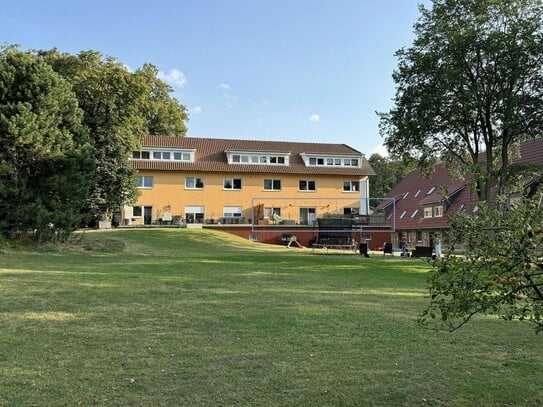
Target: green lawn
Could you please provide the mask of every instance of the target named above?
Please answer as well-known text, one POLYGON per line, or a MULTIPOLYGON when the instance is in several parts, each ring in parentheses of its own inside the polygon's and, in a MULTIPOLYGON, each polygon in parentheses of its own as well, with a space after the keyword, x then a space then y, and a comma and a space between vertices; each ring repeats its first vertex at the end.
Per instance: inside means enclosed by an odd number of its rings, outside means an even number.
POLYGON ((179 405, 507 405, 543 405, 543 335, 536 336, 529 324, 503 322, 493 318, 480 318, 454 334, 425 330, 413 322, 425 305, 425 272, 428 266, 421 260, 311 254, 309 250, 289 249, 252 243, 218 232, 186 230, 152 230, 86 234, 86 246, 114 248, 124 241, 123 251, 105 252, 77 249, 57 251, 4 249, 0 254, 0 405, 13 406, 106 405, 133 406, 179 405))

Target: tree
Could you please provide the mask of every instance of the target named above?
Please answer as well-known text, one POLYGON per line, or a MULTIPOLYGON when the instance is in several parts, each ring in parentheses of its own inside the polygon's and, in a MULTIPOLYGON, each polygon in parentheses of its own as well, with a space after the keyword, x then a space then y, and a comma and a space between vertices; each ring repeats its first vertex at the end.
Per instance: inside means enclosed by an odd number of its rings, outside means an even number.
POLYGON ((515 144, 526 139, 541 136, 543 129, 543 8, 540 0, 434 0, 432 10, 420 6, 421 16, 415 27, 416 40, 411 48, 398 50, 399 66, 392 76, 397 86, 393 109, 380 115, 381 134, 386 137, 385 144, 392 154, 403 157, 418 157, 423 165, 433 158, 438 157, 449 163, 459 163, 459 171, 473 175, 474 187, 481 200, 488 201, 493 187, 497 186, 499 194, 503 194, 508 187, 509 168, 515 144))
POLYGON ((406 163, 401 160, 396 160, 391 158, 383 157, 376 153, 370 156, 369 161, 376 174, 372 179, 370 186, 370 197, 379 198, 385 197, 392 188, 408 174, 415 169, 415 165, 412 163, 406 163))
POLYGON ((506 320, 526 320, 535 324, 537 332, 543 332, 543 259, 541 251, 543 244, 543 191, 539 191, 531 198, 524 198, 509 210, 505 211, 485 203, 479 203, 479 214, 475 216, 459 213, 453 217, 449 238, 451 254, 459 243, 465 246, 464 256, 449 254, 435 261, 429 279, 431 301, 421 318, 421 322, 428 324, 432 321, 437 321, 439 327, 452 331, 462 326, 474 316, 480 314, 495 314, 506 320))
POLYGON ((85 176, 93 174, 93 164, 89 159, 87 137, 81 122, 83 113, 78 107, 77 99, 66 81, 52 70, 45 62, 28 53, 24 53, 13 47, 0 48, 0 142, 2 146, 0 150, 0 233, 10 238, 31 236, 39 240, 55 237, 65 238, 77 227, 84 217, 82 209, 88 197, 89 186, 85 176))
POLYGON ((136 173, 129 161, 133 151, 138 148, 140 138, 148 134, 157 134, 177 136, 185 136, 187 115, 186 109, 175 99, 170 96, 172 89, 157 77, 158 71, 154 66, 147 64, 141 69, 133 73, 113 57, 104 57, 97 51, 84 51, 76 55, 61 53, 54 49, 49 51, 41 51, 36 53, 42 58, 58 73, 70 82, 83 112, 83 124, 88 129, 96 166, 96 170, 88 206, 88 210, 95 220, 108 215, 116 208, 135 200, 138 193, 135 180, 136 173))
POLYGON ((153 64, 144 64, 141 69, 136 70, 135 76, 138 81, 143 84, 145 91, 145 101, 140 111, 143 116, 145 121, 144 126, 147 134, 158 135, 182 136, 186 135, 187 130, 185 122, 188 120, 188 115, 185 107, 179 103, 177 99, 171 97, 172 88, 164 82, 158 78, 158 70, 153 64))

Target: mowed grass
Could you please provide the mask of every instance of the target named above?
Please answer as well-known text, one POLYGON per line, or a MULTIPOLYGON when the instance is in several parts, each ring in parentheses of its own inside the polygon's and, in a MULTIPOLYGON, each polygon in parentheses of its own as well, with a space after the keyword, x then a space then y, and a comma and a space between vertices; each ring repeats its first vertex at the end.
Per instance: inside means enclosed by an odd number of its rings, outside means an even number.
POLYGON ((24 250, 5 249, 0 255, 0 405, 13 406, 109 405, 128 406, 189 405, 245 405, 258 406, 295 405, 520 405, 535 406, 543 404, 543 335, 536 336, 529 324, 503 322, 494 318, 480 318, 453 334, 422 329, 414 321, 426 304, 425 275, 428 267, 424 261, 360 256, 311 254, 309 250, 289 249, 253 243, 219 232, 195 230, 150 230, 87 234, 84 239, 86 247, 126 247, 121 251, 108 252, 24 250))

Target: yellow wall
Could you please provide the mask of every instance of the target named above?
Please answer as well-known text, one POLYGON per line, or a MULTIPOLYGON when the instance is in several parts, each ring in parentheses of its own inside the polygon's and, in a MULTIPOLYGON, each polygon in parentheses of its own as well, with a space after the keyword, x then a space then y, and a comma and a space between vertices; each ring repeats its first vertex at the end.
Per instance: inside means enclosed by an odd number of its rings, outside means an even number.
MULTIPOLYGON (((299 222, 299 207, 316 207, 319 218, 326 213, 343 213, 343 207, 360 207, 360 192, 343 192, 343 181, 360 181, 360 178, 352 176, 314 176, 283 174, 279 175, 271 175, 267 174, 199 173, 148 170, 139 171, 139 175, 154 176, 154 185, 152 189, 140 189, 141 194, 134 206, 153 206, 152 216, 154 220, 162 217, 163 210, 169 207, 173 216, 179 215, 185 217, 185 206, 205 206, 204 218, 217 220, 223 216, 223 206, 242 206, 245 222, 252 218, 251 208, 253 204, 252 198, 262 198, 254 201, 254 206, 261 204, 266 207, 281 207, 281 217, 299 222), (204 190, 185 189, 185 177, 193 177, 204 178, 204 190), (242 190, 223 190, 223 178, 242 178, 242 190), (281 191, 270 191, 264 189, 264 179, 281 179, 281 191), (299 191, 299 180, 316 181, 316 192, 299 191), (315 198, 345 198, 334 200, 315 199, 315 198), (287 200, 277 198, 297 198, 287 200)), ((131 223, 142 223, 143 219, 133 218, 131 223)), ((132 218, 128 209, 126 218, 132 218)))

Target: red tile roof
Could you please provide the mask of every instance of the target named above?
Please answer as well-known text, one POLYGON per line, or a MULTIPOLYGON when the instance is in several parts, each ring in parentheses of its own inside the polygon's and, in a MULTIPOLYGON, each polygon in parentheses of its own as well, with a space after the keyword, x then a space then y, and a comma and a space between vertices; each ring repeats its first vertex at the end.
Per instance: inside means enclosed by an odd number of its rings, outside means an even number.
MULTIPOLYGON (((448 216, 462 208, 463 211, 472 212, 478 200, 477 194, 472 192, 469 185, 470 179, 461 180, 453 179, 449 174, 446 168, 438 165, 428 179, 418 170, 411 172, 390 191, 386 198, 396 198, 395 207, 395 221, 396 229, 401 230, 446 228, 448 224, 448 216), (450 205, 446 210, 443 217, 423 218, 424 207, 448 200, 450 205), (400 217, 405 210, 405 215, 400 220, 400 217), (436 188, 428 195, 429 190, 436 188), (415 216, 411 216, 416 212, 415 216)), ((520 147, 520 157, 514 160, 514 164, 534 164, 543 165, 543 138, 522 143, 520 147)), ((375 209, 382 210, 389 206, 392 200, 385 200, 375 209)))
POLYGON ((164 148, 195 149, 195 162, 191 163, 185 162, 149 160, 134 160, 133 164, 136 169, 142 170, 146 169, 170 171, 188 171, 256 173, 297 174, 320 175, 342 175, 358 177, 375 174, 371 166, 365 158, 361 158, 361 167, 347 167, 305 166, 300 153, 340 155, 344 154, 362 156, 360 152, 344 144, 299 143, 295 142, 239 140, 185 137, 153 136, 146 136, 140 146, 150 148, 155 147, 164 148), (290 166, 272 165, 228 164, 225 152, 226 150, 242 151, 290 153, 290 166))

